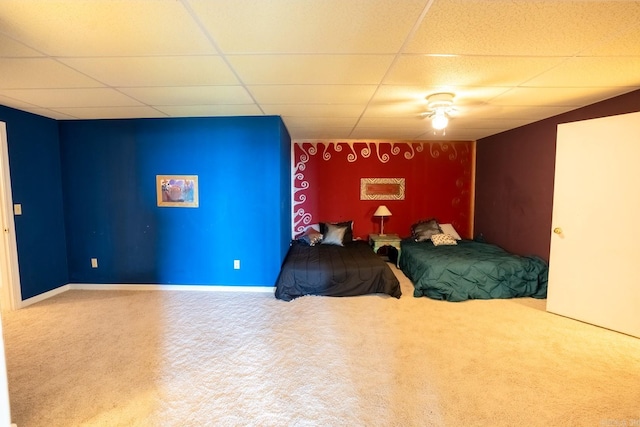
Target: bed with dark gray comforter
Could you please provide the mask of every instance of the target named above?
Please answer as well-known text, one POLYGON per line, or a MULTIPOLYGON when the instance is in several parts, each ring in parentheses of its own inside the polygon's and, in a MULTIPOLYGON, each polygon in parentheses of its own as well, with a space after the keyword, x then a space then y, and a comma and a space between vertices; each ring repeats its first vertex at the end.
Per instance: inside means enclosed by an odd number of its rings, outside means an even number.
POLYGON ((386 294, 397 298, 401 296, 399 281, 385 261, 373 252, 372 248, 364 241, 356 241, 346 242, 343 246, 328 244, 319 244, 312 246, 294 240, 284 261, 276 283, 275 297, 279 299, 289 301, 305 295, 340 296, 352 296, 368 294, 386 294))

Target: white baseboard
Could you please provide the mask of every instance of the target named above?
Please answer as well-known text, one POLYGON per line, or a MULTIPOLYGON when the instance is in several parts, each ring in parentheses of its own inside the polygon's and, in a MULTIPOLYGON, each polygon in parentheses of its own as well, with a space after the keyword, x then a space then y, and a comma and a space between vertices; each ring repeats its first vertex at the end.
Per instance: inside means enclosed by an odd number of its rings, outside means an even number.
POLYGON ((112 291, 116 290, 120 291, 124 290, 129 291, 195 291, 218 292, 235 292, 258 293, 275 293, 275 287, 257 286, 244 286, 192 285, 172 285, 150 284, 102 284, 80 283, 70 283, 44 293, 22 301, 19 308, 23 308, 36 303, 42 301, 69 290, 81 290, 112 291))
POLYGON ((146 291, 195 291, 218 292, 246 292, 273 293, 276 287, 254 286, 246 286, 190 285, 173 285, 151 284, 102 284, 80 283, 72 283, 67 285, 70 290, 113 290, 146 291))
POLYGON ((70 285, 67 284, 46 292, 27 299, 22 301, 21 302, 19 308, 23 308, 36 303, 47 299, 64 292, 70 290, 70 285))

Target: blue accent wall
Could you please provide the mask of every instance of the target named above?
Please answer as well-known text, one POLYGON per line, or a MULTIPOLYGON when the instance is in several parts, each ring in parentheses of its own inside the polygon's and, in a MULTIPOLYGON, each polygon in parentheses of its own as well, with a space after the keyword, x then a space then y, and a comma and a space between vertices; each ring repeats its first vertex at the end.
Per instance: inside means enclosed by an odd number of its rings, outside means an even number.
POLYGON ((258 286, 273 286, 290 241, 291 213, 290 180, 290 137, 280 118, 275 117, 237 117, 66 121, 59 122, 69 278, 70 283, 141 283, 258 286), (197 175, 199 183, 199 208, 158 207, 156 201, 156 175, 197 175), (98 269, 91 268, 90 258, 98 258, 98 269), (233 260, 240 260, 240 270, 233 270, 233 260))
POLYGON ((6 122, 12 193, 13 202, 22 205, 22 215, 14 217, 20 274, 22 299, 26 299, 59 287, 68 283, 67 260, 67 252, 65 239, 60 156, 60 145, 58 135, 58 125, 55 120, 0 106, 0 121, 6 122))

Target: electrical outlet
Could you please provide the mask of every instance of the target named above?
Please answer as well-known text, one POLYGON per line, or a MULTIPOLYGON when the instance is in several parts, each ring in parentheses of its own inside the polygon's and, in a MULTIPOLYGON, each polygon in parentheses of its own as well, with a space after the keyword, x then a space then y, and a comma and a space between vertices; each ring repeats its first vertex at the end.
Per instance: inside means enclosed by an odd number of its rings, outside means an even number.
POLYGON ((98 268, 98 262, 97 258, 91 258, 91 267, 94 268, 98 268))
POLYGON ((14 215, 22 215, 22 208, 21 204, 14 204, 14 215))
POLYGON ((234 260, 234 269, 240 269, 240 260, 234 260))

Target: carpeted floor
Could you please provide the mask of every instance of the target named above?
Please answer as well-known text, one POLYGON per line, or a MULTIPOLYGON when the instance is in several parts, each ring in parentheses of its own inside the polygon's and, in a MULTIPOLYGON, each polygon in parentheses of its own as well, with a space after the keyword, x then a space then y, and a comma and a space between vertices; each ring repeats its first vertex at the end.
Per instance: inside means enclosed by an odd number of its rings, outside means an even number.
POLYGON ((161 291, 70 291, 18 311, 3 314, 12 414, 19 427, 94 426, 618 426, 640 425, 640 340, 545 312, 545 300, 521 299, 451 303, 413 297, 411 283, 393 267, 402 282, 403 296, 400 300, 376 295, 346 298, 304 297, 289 303, 276 300, 271 294, 161 291))

